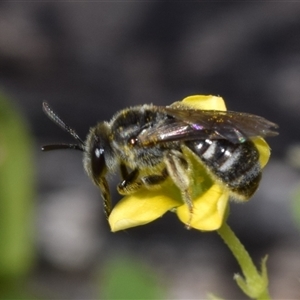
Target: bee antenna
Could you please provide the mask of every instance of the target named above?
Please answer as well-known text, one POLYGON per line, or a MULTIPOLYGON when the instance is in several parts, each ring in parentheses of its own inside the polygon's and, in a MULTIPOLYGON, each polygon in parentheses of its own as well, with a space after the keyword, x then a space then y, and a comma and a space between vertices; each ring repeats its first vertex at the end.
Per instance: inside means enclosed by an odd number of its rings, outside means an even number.
POLYGON ((82 145, 74 144, 49 144, 51 145, 46 145, 42 146, 41 150, 44 151, 48 151, 62 149, 72 149, 77 150, 84 151, 84 149, 82 145))
POLYGON ((74 129, 73 129, 69 126, 52 110, 47 102, 43 102, 43 105, 42 105, 44 113, 55 123, 59 126, 64 130, 73 136, 73 138, 79 142, 81 144, 59 144, 43 146, 41 150, 45 151, 60 149, 72 149, 84 151, 84 142, 79 136, 74 129))

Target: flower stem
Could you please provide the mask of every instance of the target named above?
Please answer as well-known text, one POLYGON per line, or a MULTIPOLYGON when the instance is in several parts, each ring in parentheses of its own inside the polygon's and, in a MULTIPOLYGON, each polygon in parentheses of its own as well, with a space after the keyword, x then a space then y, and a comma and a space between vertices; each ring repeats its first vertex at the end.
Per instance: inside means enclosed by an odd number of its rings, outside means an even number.
POLYGON ((247 251, 240 241, 225 221, 218 231, 217 231, 226 244, 229 248, 233 254, 241 268, 244 278, 243 278, 238 274, 235 275, 234 278, 239 286, 250 298, 262 300, 262 299, 266 300, 271 299, 268 290, 268 282, 266 266, 266 257, 262 263, 262 270, 261 274, 259 273, 247 251))

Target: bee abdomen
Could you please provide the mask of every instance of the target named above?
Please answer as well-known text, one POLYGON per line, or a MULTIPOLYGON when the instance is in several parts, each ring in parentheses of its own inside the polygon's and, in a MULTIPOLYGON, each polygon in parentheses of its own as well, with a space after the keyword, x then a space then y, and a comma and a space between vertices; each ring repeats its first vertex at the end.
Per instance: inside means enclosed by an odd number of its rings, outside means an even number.
POLYGON ((261 168, 259 162, 259 153, 252 141, 247 141, 243 143, 234 144, 226 140, 212 140, 206 139, 206 140, 186 142, 186 144, 194 153, 198 155, 200 159, 213 175, 223 183, 232 193, 237 198, 247 199, 251 197, 258 187, 261 177, 261 168))

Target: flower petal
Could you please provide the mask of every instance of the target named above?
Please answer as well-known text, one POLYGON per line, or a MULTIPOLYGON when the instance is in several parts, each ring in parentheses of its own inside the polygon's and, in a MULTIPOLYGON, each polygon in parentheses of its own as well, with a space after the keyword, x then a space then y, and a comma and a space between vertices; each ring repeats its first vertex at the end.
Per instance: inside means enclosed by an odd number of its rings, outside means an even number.
POLYGON ((215 96, 211 95, 195 95, 184 98, 180 103, 196 109, 209 110, 214 110, 227 111, 226 106, 224 101, 222 97, 215 96))
POLYGON ((158 190, 152 190, 143 189, 131 195, 126 196, 119 202, 116 205, 112 211, 108 219, 112 232, 146 224, 160 217, 165 213, 175 207, 182 205, 182 201, 180 198, 180 194, 175 186, 169 184, 168 187, 162 188, 158 190))
POLYGON ((190 219, 190 212, 188 209, 187 205, 183 205, 177 208, 177 214, 179 218, 183 223, 188 224, 190 220, 189 226, 196 229, 206 231, 211 231, 220 228, 223 222, 225 213, 229 198, 229 193, 225 190, 221 186, 217 184, 213 184, 208 190, 193 201, 193 212, 191 221, 190 219))
POLYGON ((252 140, 254 143, 259 152, 260 156, 259 159, 261 167, 262 168, 267 164, 271 153, 270 151, 270 147, 269 146, 263 138, 259 137, 257 137, 252 140))

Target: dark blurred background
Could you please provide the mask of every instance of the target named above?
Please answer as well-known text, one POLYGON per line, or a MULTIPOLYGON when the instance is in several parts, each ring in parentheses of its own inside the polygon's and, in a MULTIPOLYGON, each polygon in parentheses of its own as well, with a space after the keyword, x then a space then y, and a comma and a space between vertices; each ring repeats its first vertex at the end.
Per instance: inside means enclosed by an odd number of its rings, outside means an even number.
MULTIPOLYGON (((299 219, 297 190, 300 180, 299 172, 300 60, 300 2, 173 2, 60 2, 0 2, 0 90, 26 121, 31 138, 32 170, 35 174, 34 196, 26 211, 30 216, 30 263, 23 270, 15 287, 23 290, 18 297, 45 299, 97 299, 114 296, 104 296, 109 276, 114 277, 115 260, 127 260, 129 266, 143 265, 154 277, 167 299, 203 299, 209 291, 226 299, 239 299, 243 298, 232 279, 233 274, 240 271, 229 251, 215 232, 207 233, 186 230, 173 214, 169 214, 151 224, 123 232, 111 233, 103 214, 100 194, 83 172, 81 153, 74 151, 40 152, 40 145, 58 142, 73 142, 72 138, 51 122, 41 111, 42 101, 47 100, 58 114, 84 138, 91 127, 101 120, 108 120, 116 111, 128 106, 146 103, 166 105, 192 94, 212 94, 222 96, 230 110, 243 111, 264 116, 280 125, 280 136, 268 140, 272 150, 271 160, 264 172, 260 188, 251 201, 245 204, 232 203, 229 223, 259 265, 262 257, 267 253, 271 293, 275 299, 300 299, 299 219)), ((3 286, 7 287, 8 274, 2 271, 3 286)), ((0 293, 1 299, 9 299, 10 292, 8 287, 5 295, 0 293)), ((124 278, 131 271, 124 265, 124 278)), ((18 172, 27 172, 26 168, 18 168, 18 172)), ((120 199, 114 191, 114 200, 120 199)), ((23 151, 16 151, 16 155, 22 155, 23 151)), ((118 182, 113 178, 112 186, 118 182)))

